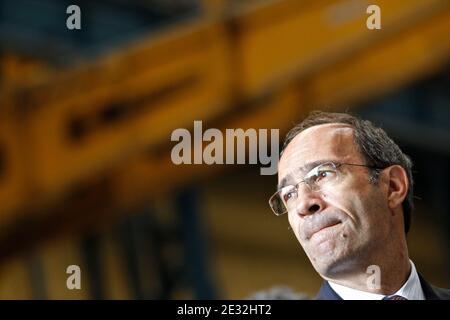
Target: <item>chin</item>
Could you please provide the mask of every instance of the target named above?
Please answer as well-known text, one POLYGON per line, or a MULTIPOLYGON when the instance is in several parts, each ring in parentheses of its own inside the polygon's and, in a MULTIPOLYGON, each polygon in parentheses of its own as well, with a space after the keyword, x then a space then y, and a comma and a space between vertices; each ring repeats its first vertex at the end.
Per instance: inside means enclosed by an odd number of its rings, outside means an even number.
POLYGON ((332 249, 332 250, 323 252, 320 250, 316 250, 314 258, 309 255, 312 264, 315 269, 322 277, 327 278, 332 278, 346 273, 353 270, 357 264, 357 255, 353 254, 348 248, 338 248, 330 244, 323 244, 322 249, 332 249))
POLYGON ((336 274, 336 273, 339 269, 341 264, 342 264, 341 259, 333 257, 317 257, 311 260, 311 261, 315 269, 321 276, 326 277, 331 277, 336 274))

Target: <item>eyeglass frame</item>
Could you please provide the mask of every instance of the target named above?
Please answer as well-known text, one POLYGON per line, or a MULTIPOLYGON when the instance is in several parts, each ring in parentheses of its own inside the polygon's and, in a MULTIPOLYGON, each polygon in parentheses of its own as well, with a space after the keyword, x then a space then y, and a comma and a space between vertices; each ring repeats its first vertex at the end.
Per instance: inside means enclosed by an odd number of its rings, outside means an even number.
MULTIPOLYGON (((277 216, 283 215, 289 211, 286 204, 282 197, 280 197, 285 209, 282 213, 277 213, 272 206, 271 201, 275 196, 277 196, 282 189, 288 187, 293 186, 298 193, 298 187, 301 183, 305 183, 309 189, 313 192, 317 192, 322 189, 313 190, 309 184, 307 183, 305 178, 304 179, 295 184, 291 185, 284 186, 276 191, 269 199, 269 205, 273 213, 277 216)), ((307 172, 304 177, 307 177, 309 174, 321 166, 331 164, 338 172, 338 168, 344 165, 364 167, 376 170, 383 170, 388 167, 380 167, 369 165, 362 164, 346 163, 330 161, 326 161, 326 162, 319 164, 307 172)))

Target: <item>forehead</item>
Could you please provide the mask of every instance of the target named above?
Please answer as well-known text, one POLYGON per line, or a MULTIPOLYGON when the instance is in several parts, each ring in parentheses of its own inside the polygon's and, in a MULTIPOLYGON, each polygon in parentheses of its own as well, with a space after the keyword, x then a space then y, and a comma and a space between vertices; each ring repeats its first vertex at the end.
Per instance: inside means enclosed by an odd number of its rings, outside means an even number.
POLYGON ((361 156, 354 141, 354 130, 350 125, 335 123, 314 126, 303 131, 296 136, 289 144, 284 151, 279 163, 279 175, 285 174, 298 168, 305 166, 306 164, 323 160, 332 160, 345 162, 350 161, 362 161, 361 156))

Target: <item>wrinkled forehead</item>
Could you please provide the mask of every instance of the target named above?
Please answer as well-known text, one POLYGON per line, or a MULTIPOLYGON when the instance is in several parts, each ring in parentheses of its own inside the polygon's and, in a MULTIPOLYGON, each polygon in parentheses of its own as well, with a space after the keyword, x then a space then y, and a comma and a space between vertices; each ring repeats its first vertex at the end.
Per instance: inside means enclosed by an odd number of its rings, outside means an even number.
POLYGON ((354 130, 350 125, 335 123, 314 126, 303 131, 296 136, 289 144, 284 151, 279 163, 279 176, 293 173, 298 174, 304 174, 306 169, 312 169, 308 164, 326 161, 348 162, 355 161, 358 163, 362 161, 362 157, 354 141, 354 130))

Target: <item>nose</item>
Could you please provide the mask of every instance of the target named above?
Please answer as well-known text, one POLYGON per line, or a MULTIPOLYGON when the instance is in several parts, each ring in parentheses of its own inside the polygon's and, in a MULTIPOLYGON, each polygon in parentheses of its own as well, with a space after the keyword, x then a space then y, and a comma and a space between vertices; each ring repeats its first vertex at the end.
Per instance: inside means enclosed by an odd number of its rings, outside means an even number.
POLYGON ((322 211, 325 207, 325 203, 322 198, 319 192, 305 191, 307 192, 302 192, 302 194, 298 196, 295 209, 297 214, 301 217, 305 217, 312 214, 322 211))

